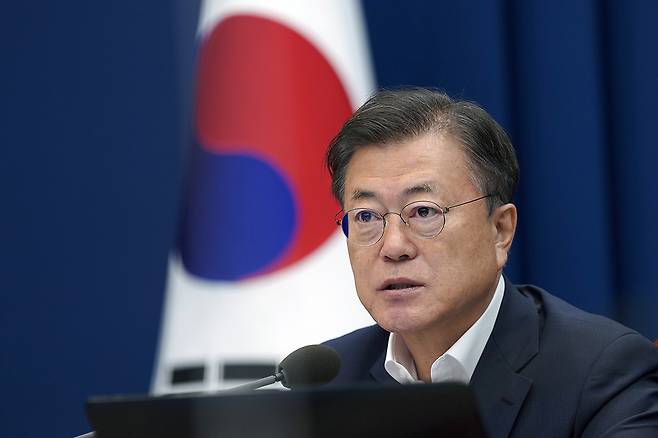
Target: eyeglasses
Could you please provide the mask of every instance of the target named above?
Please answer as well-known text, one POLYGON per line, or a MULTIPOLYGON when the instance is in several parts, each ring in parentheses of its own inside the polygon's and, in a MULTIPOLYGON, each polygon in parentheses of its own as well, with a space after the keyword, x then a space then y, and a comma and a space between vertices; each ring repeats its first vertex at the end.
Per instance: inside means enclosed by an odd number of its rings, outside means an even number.
POLYGON ((341 226, 343 232, 349 241, 360 246, 369 246, 379 242, 384 234, 386 223, 386 216, 390 214, 397 215, 401 218, 402 223, 408 227, 415 236, 428 239, 436 237, 443 229, 446 221, 445 216, 453 208, 472 203, 493 196, 487 195, 478 198, 446 207, 442 207, 432 201, 416 201, 404 206, 400 212, 389 212, 381 214, 371 209, 361 208, 355 208, 345 212, 341 211, 336 214, 336 224, 341 226))

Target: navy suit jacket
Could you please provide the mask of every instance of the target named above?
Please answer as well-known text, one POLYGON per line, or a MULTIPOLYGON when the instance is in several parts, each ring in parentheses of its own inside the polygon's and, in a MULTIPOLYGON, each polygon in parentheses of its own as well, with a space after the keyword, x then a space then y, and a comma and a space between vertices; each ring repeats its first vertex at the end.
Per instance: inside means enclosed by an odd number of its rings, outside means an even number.
MULTIPOLYGON (((505 293, 494 328, 472 377, 470 385, 478 402, 485 429, 490 437, 658 437, 658 347, 636 332, 606 318, 586 313, 534 286, 515 286, 506 281, 505 293)), ((361 329, 325 343, 338 351, 342 361, 340 373, 331 384, 341 386, 353 383, 396 383, 384 369, 384 363, 389 333, 375 325, 361 329)))

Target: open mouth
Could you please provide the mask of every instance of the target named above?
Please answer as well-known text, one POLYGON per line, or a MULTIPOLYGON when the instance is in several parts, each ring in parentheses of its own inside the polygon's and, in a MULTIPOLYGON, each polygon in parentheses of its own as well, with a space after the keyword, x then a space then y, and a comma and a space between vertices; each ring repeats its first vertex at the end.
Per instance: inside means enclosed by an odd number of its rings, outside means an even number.
POLYGON ((389 291, 402 290, 406 290, 416 288, 422 286, 421 283, 406 279, 390 279, 383 283, 379 289, 380 291, 384 291, 391 290, 389 291))
POLYGON ((399 290, 406 289, 414 287, 416 287, 416 285, 413 285, 408 283, 406 284, 392 284, 386 287, 384 290, 399 290))

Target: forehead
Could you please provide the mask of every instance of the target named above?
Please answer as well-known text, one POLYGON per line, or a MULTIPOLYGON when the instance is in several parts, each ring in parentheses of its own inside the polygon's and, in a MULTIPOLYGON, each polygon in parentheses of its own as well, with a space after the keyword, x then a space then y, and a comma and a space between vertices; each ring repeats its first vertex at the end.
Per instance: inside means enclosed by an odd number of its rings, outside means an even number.
POLYGON ((467 163, 462 146, 448 134, 431 132, 411 139, 388 143, 384 145, 371 145, 360 148, 353 155, 346 169, 344 200, 346 206, 364 198, 372 198, 385 203, 398 203, 421 192, 433 195, 433 199, 438 197, 443 200, 448 200, 465 191, 472 191, 474 187, 471 180, 467 163))

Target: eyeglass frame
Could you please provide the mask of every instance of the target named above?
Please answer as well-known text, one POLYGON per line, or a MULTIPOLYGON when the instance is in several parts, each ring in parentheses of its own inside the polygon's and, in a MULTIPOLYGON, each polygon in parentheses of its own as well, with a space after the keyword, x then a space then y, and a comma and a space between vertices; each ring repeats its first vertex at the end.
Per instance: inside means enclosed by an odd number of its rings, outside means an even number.
MULTIPOLYGON (((357 207, 346 211, 341 210, 336 213, 334 217, 337 226, 341 227, 344 235, 345 231, 342 225, 343 220, 348 213, 355 210, 366 210, 374 212, 381 217, 383 221, 382 232, 378 239, 372 243, 366 245, 355 243, 354 244, 359 246, 366 247, 377 244, 381 240, 385 233, 387 221, 385 217, 389 214, 393 214, 399 216, 403 224, 410 228, 409 223, 403 218, 401 214, 404 209, 410 205, 421 202, 428 202, 437 206, 442 213, 443 217, 443 224, 437 233, 432 236, 427 237, 420 235, 418 237, 426 239, 433 239, 441 233, 445 227, 446 221, 446 216, 449 211, 457 207, 472 203, 495 195, 489 194, 471 200, 444 207, 432 201, 424 200, 418 200, 407 204, 400 209, 400 212, 389 211, 383 214, 381 214, 373 209, 357 207), (336 219, 339 215, 341 216, 337 219, 336 219)), ((346 238, 349 242, 349 237, 345 235, 346 238)))

